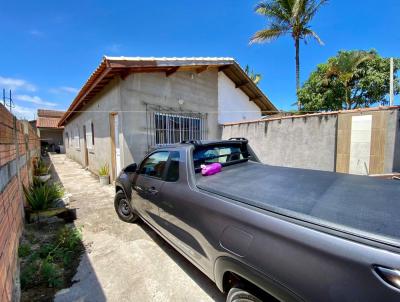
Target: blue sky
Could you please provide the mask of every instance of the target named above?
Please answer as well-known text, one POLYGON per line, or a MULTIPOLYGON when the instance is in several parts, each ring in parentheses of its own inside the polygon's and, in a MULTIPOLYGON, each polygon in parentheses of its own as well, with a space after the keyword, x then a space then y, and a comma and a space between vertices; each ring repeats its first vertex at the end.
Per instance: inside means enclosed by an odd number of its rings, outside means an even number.
MULTIPOLYGON (((291 109, 291 105, 295 100, 295 80, 294 45, 289 36, 267 44, 249 46, 250 35, 267 24, 265 20, 253 12, 256 1, 220 0, 187 1, 182 0, 154 1, 5 1, 1 2, 2 12, 0 59, 0 88, 12 88, 16 105, 15 111, 21 116, 32 119, 34 110, 41 108, 66 109, 79 89, 101 60, 103 55, 126 56, 232 56, 243 66, 247 64, 264 76, 259 86, 280 109, 291 109)), ((311 26, 325 42, 325 46, 320 46, 313 41, 301 46, 301 81, 305 81, 316 65, 325 61, 340 49, 377 49, 382 56, 400 56, 400 33, 397 14, 400 10, 400 0, 382 0, 378 2, 373 0, 332 0, 318 12, 311 26)), ((396 96, 396 104, 400 104, 400 98, 396 96)))

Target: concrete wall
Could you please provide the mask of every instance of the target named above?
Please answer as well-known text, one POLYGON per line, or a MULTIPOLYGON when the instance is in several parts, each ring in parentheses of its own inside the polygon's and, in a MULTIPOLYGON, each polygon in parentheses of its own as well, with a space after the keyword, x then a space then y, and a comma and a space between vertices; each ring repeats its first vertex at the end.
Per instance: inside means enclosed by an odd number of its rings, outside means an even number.
POLYGON ((124 80, 117 78, 104 88, 84 110, 67 122, 64 131, 64 140, 68 134, 72 143, 75 129, 78 125, 80 136, 80 148, 66 144, 66 152, 69 157, 84 165, 84 150, 83 125, 89 121, 94 123, 94 138, 95 144, 92 150, 89 150, 89 169, 96 174, 101 164, 107 163, 111 169, 112 153, 110 133, 110 112, 118 112, 119 118, 119 136, 121 148, 121 163, 122 167, 134 162, 140 162, 148 150, 147 137, 146 104, 154 106, 163 106, 186 112, 202 112, 207 113, 207 134, 209 139, 216 139, 221 137, 221 128, 218 123, 218 72, 215 68, 198 74, 190 72, 177 72, 168 77, 163 73, 141 73, 131 74, 124 80), (179 99, 184 101, 182 105, 178 104, 179 99))
POLYGON ((261 110, 254 102, 250 102, 249 97, 240 89, 236 88, 235 83, 230 80, 223 72, 218 72, 218 119, 219 123, 236 122, 246 120, 253 120, 261 118, 261 110))
POLYGON ((279 119, 248 123, 243 123, 223 126, 223 138, 228 139, 231 137, 244 137, 248 139, 251 146, 261 161, 267 164, 279 166, 294 167, 330 171, 334 171, 335 167, 336 133, 337 115, 318 115, 305 118, 300 117, 279 119))
MULTIPOLYGON (((101 165, 106 164, 111 168, 111 154, 110 123, 109 118, 110 112, 117 112, 121 110, 121 104, 119 79, 115 79, 100 92, 88 106, 83 113, 76 115, 70 120, 67 123, 64 130, 64 139, 65 139, 67 132, 70 138, 70 145, 65 144, 66 154, 71 158, 83 165, 84 165, 84 146, 83 127, 88 121, 92 121, 94 126, 94 141, 95 143, 92 149, 88 151, 89 166, 88 167, 92 172, 96 173, 101 165), (73 140, 76 127, 78 127, 80 136, 80 148, 76 148, 74 145, 73 140)), ((120 134, 120 139, 122 139, 122 134, 120 134)))
POLYGON ((394 142, 393 159, 393 163, 392 170, 395 172, 400 172, 400 110, 397 110, 397 111, 393 118, 393 123, 395 126, 393 129, 394 142))
POLYGON ((218 74, 217 70, 209 70, 199 74, 188 72, 177 72, 167 78, 164 73, 140 73, 132 74, 121 82, 121 90, 122 106, 121 121, 123 136, 122 142, 123 146, 122 151, 123 165, 135 162, 140 162, 147 152, 147 129, 148 125, 146 119, 146 104, 151 107, 158 106, 174 109, 183 112, 198 112, 207 113, 207 135, 208 139, 216 139, 221 137, 221 130, 217 120, 218 104, 218 74), (184 100, 182 106, 177 102, 180 100, 184 100))
MULTIPOLYGON (((226 124, 223 128, 223 138, 227 139, 231 137, 246 137, 259 158, 265 163, 273 165, 349 173, 350 159, 350 149, 352 138, 352 117, 365 116, 372 116, 371 137, 370 144, 365 148, 370 148, 368 169, 367 173, 372 174, 400 172, 400 110, 396 108, 388 108, 379 110, 372 108, 369 109, 328 113, 304 116, 287 117, 255 122, 226 124)), ((356 160, 361 159, 359 154, 355 154, 356 160)))

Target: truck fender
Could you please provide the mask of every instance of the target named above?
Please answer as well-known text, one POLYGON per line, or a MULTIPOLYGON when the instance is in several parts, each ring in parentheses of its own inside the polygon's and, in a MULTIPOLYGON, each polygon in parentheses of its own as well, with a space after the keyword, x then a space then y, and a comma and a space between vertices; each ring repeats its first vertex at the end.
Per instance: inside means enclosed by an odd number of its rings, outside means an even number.
POLYGON ((225 291, 224 284, 224 277, 226 273, 232 273, 239 277, 244 279, 248 282, 257 287, 281 301, 306 301, 302 299, 288 288, 283 285, 276 280, 264 274, 249 266, 234 259, 224 256, 223 256, 216 259, 214 266, 214 279, 217 286, 219 290, 223 292, 225 291))

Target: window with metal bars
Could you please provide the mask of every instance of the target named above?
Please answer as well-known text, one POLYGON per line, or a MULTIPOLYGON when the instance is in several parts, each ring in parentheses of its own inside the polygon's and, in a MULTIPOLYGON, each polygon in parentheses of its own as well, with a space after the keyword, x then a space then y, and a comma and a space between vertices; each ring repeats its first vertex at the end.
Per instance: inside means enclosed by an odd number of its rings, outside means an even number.
POLYGON ((153 112, 154 125, 154 129, 155 145, 160 145, 178 143, 184 140, 199 140, 206 139, 206 119, 203 115, 199 114, 192 114, 188 115, 180 114, 173 114, 157 112, 153 112))

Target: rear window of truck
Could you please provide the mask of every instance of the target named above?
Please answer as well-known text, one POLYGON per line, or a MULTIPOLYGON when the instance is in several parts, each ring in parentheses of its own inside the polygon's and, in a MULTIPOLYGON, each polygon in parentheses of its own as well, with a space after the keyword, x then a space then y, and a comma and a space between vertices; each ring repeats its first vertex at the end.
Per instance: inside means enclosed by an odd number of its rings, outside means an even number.
POLYGON ((193 154, 194 167, 197 173, 201 169, 200 166, 204 164, 219 163, 223 165, 229 165, 246 161, 249 157, 246 146, 239 144, 231 144, 227 145, 209 145, 196 147, 193 154))

